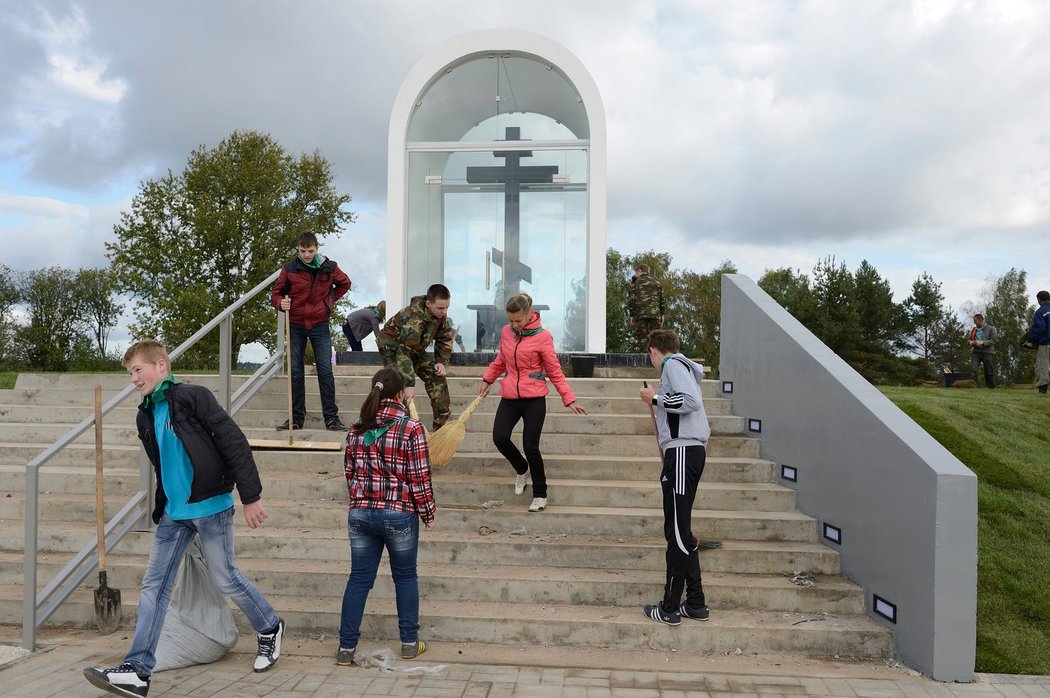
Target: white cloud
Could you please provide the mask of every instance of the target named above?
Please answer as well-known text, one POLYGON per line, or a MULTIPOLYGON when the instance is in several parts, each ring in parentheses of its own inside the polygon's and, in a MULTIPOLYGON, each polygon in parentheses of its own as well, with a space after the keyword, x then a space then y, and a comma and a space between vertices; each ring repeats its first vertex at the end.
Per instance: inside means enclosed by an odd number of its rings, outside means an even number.
MULTIPOLYGON (((600 87, 608 118, 609 244, 628 253, 659 239, 678 265, 705 272, 727 258, 756 279, 767 267, 790 266, 809 273, 817 260, 832 253, 853 268, 867 257, 891 282, 899 300, 921 270, 929 270, 955 306, 975 296, 987 275, 1027 266, 1032 290, 1050 287, 1050 274, 1037 266, 1050 226, 1050 7, 1037 0, 919 0, 909 3, 831 3, 816 1, 717 4, 698 0, 590 0, 568 3, 399 0, 398 11, 368 0, 320 0, 308 3, 208 2, 142 3, 125 0, 79 5, 68 0, 9 3, 0 22, 0 59, 13 67, 0 75, 0 190, 24 199, 0 204, 5 219, 13 220, 9 207, 23 207, 17 227, 0 219, 0 234, 47 242, 59 257, 103 260, 102 244, 144 174, 182 169, 192 148, 215 144, 236 128, 267 131, 293 153, 320 150, 332 163, 338 188, 353 195, 360 221, 324 247, 351 275, 364 304, 384 294, 386 138, 392 100, 409 70, 424 53, 450 37, 479 28, 507 27, 544 33, 577 55, 600 87)), ((19 250, 3 245, 0 263, 19 262, 19 250)))

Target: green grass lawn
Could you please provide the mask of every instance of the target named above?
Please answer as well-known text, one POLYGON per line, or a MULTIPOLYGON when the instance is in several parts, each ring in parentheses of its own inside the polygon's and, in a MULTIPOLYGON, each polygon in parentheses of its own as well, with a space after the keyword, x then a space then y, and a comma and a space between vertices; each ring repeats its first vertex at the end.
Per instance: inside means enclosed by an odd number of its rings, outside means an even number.
POLYGON ((1050 396, 1037 394, 1034 390, 951 390, 932 388, 882 388, 882 392, 974 472, 978 478, 978 575, 976 671, 1000 673, 1050 674, 1050 418, 1050 396))
POLYGON ((13 389, 19 372, 4 372, 0 371, 0 389, 13 389))

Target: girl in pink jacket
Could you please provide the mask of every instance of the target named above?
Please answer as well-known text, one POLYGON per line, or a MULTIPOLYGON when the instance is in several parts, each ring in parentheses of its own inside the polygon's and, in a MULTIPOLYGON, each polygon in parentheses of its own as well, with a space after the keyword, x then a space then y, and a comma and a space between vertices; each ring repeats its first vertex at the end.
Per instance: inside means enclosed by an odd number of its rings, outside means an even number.
POLYGON ((561 369, 554 347, 552 335, 541 326, 539 313, 532 310, 532 299, 528 294, 520 293, 508 299, 506 307, 508 324, 503 328, 496 357, 486 370, 478 395, 487 395, 492 385, 500 375, 505 374, 500 385, 501 400, 493 422, 493 441, 499 451, 510 463, 516 472, 515 495, 523 495, 531 475, 533 500, 529 507, 530 512, 544 511, 547 504, 547 488, 543 462, 539 444, 546 412, 547 378, 554 384, 564 404, 576 414, 587 414, 586 410, 577 403, 561 369), (524 458, 509 436, 519 420, 523 422, 524 458))

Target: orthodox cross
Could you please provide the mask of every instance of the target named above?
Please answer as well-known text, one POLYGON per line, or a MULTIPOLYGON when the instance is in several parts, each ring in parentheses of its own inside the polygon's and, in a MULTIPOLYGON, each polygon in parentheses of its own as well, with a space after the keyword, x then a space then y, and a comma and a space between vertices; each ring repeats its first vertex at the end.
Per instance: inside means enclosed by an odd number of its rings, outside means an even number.
MULTIPOLYGON (((466 177, 468 183, 503 183, 505 196, 504 251, 492 250, 493 262, 504 269, 504 298, 520 292, 520 281, 532 282, 531 268, 520 261, 520 192, 522 183, 548 183, 553 181, 553 175, 558 173, 558 166, 521 166, 521 158, 532 157, 532 151, 528 150, 495 151, 492 156, 506 160, 503 167, 489 167, 479 166, 467 168, 466 177)), ((505 140, 510 141, 521 140, 519 127, 506 127, 505 140)))

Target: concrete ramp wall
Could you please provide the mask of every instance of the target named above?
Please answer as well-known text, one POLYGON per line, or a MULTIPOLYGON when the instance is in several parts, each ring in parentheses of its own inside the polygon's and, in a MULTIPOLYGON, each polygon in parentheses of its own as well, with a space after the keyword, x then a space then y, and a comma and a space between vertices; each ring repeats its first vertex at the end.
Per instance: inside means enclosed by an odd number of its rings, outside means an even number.
POLYGON ((973 680, 976 635, 977 477, 748 278, 739 274, 722 276, 720 379, 724 390, 730 387, 734 413, 745 418, 761 442, 762 456, 795 470, 797 482, 781 479, 781 483, 797 489, 800 510, 817 518, 821 540, 841 553, 843 573, 864 588, 868 613, 894 630, 896 652, 905 663, 938 680, 973 680), (893 623, 875 611, 896 617, 893 623))

